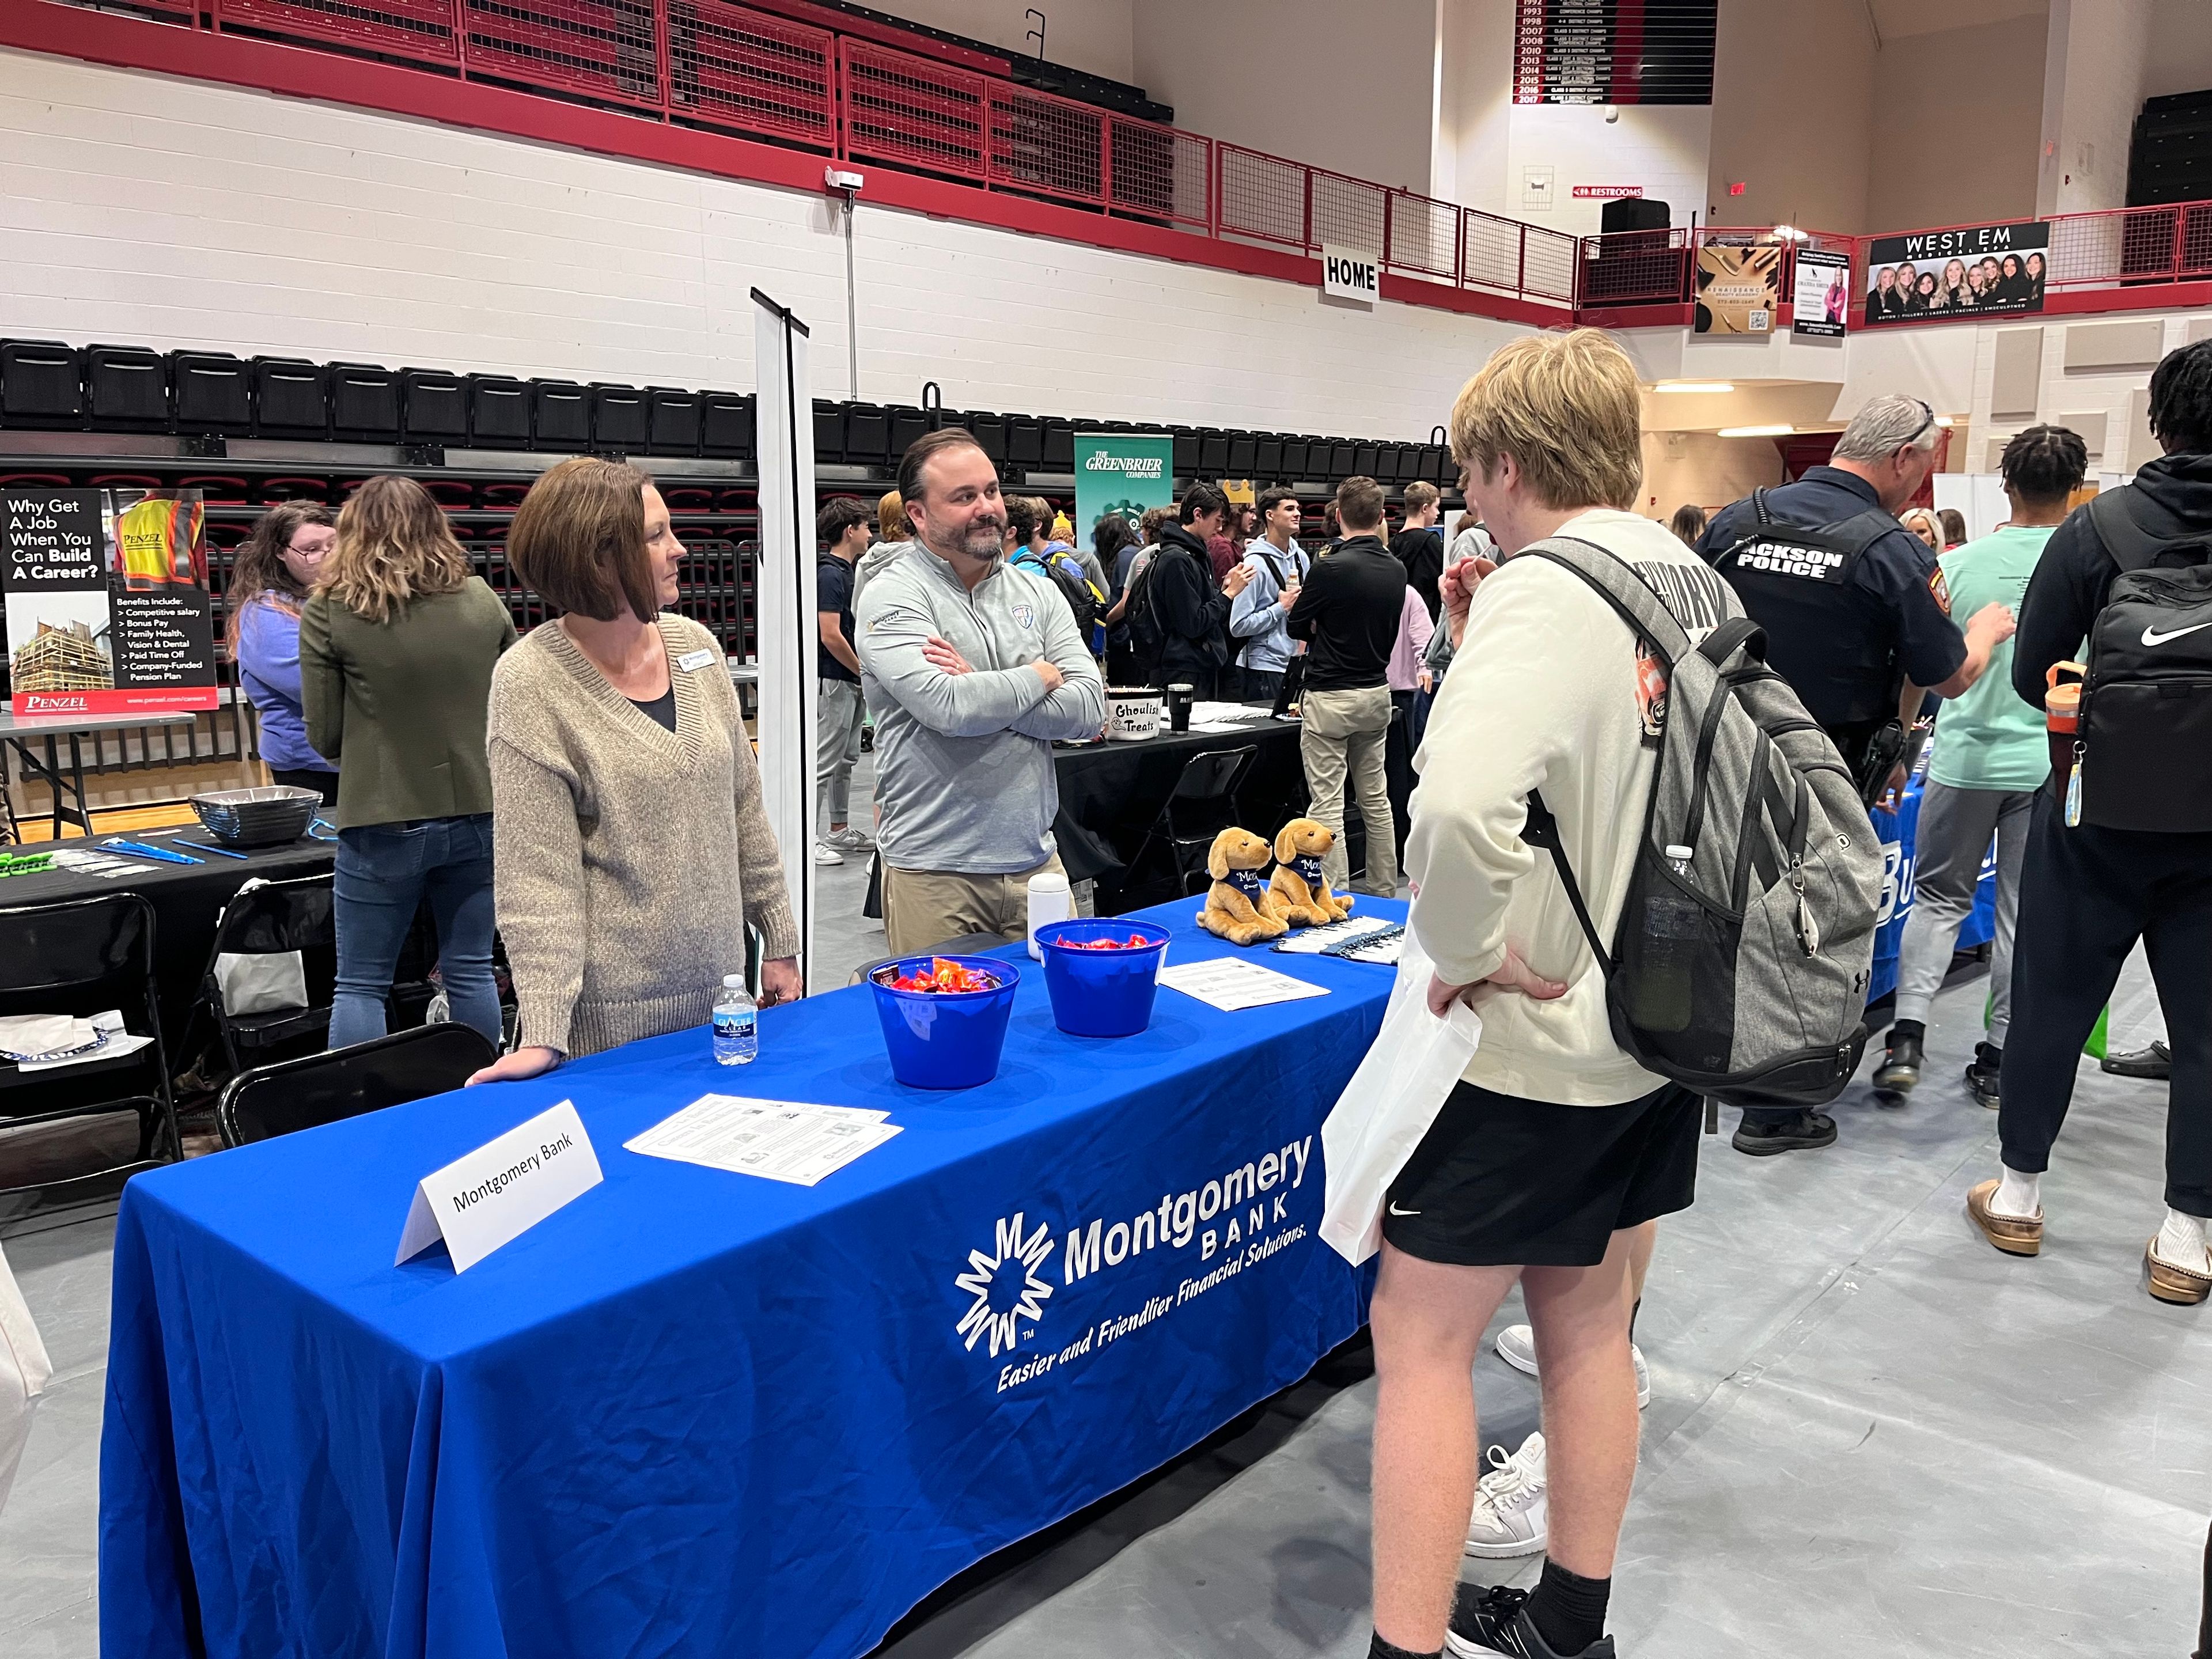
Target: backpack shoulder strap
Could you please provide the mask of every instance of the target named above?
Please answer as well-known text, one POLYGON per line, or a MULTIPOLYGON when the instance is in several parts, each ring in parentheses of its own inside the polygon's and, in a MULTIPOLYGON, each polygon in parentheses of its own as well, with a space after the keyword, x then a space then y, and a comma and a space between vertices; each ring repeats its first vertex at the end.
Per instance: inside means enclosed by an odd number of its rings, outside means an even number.
POLYGON ((2105 549, 2123 573, 2150 568, 2166 544, 2147 531, 2137 522, 2125 499, 2131 492, 2131 486, 2100 493, 2085 505, 2088 521, 2105 549))
POLYGON ((1599 593, 1639 637, 1649 643, 1670 669, 1692 650, 1689 635, 1650 586, 1628 563, 1595 543, 1571 537, 1553 537, 1526 548, 1519 556, 1536 556, 1568 568, 1599 593))
POLYGON ((1610 981, 1616 968, 1595 927, 1560 837, 1558 823, 1539 791, 1531 791, 1527 802, 1527 821, 1521 836, 1525 843, 1550 852, 1565 891, 1604 976, 1610 981))

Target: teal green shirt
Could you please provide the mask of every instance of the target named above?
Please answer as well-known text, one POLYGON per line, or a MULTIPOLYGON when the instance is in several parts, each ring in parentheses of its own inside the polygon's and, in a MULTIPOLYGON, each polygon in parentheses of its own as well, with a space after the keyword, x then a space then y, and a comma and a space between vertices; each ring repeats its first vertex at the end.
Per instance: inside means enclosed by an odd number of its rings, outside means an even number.
MULTIPOLYGON (((2019 697, 2012 684, 2012 645, 2009 639, 1993 652, 1986 672, 1961 696, 1942 703, 1928 775, 1950 787, 2030 792, 2045 785, 2051 771, 2044 714, 2019 697)), ((1961 625, 1989 603, 2002 603, 2018 615, 2030 577, 2054 526, 2008 527, 1948 551, 1939 560, 1954 617, 1961 625)))

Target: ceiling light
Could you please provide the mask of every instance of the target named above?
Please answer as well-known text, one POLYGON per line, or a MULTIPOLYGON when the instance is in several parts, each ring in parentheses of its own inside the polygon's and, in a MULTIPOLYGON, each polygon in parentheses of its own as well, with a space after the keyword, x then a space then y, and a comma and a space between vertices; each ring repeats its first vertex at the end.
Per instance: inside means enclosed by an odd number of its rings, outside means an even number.
POLYGON ((1794 433, 1794 427, 1787 423, 1726 428, 1719 429, 1717 435, 1723 438, 1751 438, 1790 435, 1794 433))
POLYGON ((1936 425, 1942 428, 1952 428, 1954 423, 1954 417, 1946 415, 1938 415, 1934 417, 1936 425))
POLYGON ((1718 381, 1681 381, 1671 383, 1659 383, 1653 387, 1654 392, 1692 394, 1723 394, 1732 392, 1735 388, 1732 383, 1718 381))
POLYGON ((1771 228, 1771 234, 1777 240, 1787 241, 1802 241, 1809 240, 1808 234, 1787 224, 1778 224, 1771 228))

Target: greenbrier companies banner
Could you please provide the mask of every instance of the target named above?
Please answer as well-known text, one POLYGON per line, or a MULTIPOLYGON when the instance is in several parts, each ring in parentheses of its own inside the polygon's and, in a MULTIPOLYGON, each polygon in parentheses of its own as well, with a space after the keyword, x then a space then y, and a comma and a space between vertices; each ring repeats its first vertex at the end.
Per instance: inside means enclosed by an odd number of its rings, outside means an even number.
POLYGON ((1125 517, 1134 529, 1146 510, 1173 503, 1172 436, 1077 433, 1074 441, 1077 541, 1090 546, 1091 532, 1101 519, 1113 513, 1125 517))

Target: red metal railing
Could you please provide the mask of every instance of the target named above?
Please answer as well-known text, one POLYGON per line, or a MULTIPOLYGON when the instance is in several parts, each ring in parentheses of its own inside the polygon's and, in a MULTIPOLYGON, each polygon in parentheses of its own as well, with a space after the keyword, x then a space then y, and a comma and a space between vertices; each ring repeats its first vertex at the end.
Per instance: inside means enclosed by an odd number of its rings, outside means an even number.
MULTIPOLYGON (((1328 243, 1372 254, 1392 277, 1536 304, 1560 313, 1693 303, 1699 246, 1784 241, 1780 298, 1788 303, 1798 246, 1850 252, 1855 294, 1863 295, 1870 237, 1707 227, 1577 237, 1103 109, 981 72, 957 60, 884 45, 882 26, 852 33, 723 0, 130 0, 167 27, 235 31, 374 56, 860 161, 868 161, 1221 240, 1312 255, 1328 243)), ((2047 285, 2053 289, 2117 289, 2212 279, 2212 202, 2059 215, 2049 223, 2047 285)))
POLYGON ((724 0, 143 0, 190 27, 239 31, 379 57, 786 144, 1205 235, 1315 255, 1326 242, 1371 254, 1392 276, 1539 302, 1564 313, 1573 304, 1574 238, 1064 98, 939 57, 886 45, 877 30, 853 34, 724 0))

